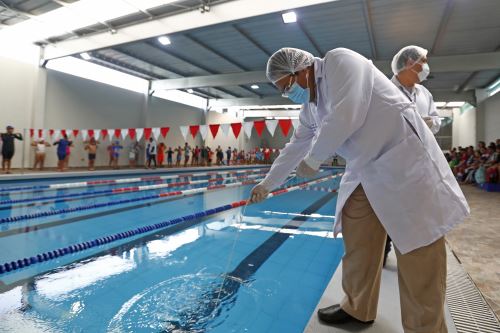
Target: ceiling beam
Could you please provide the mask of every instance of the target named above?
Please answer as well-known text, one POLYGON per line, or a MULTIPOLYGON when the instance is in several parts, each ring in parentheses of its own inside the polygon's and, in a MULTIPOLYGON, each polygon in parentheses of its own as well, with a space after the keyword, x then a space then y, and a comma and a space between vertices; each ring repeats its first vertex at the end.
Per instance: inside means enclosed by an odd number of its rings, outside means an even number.
MULTIPOLYGON (((271 96, 273 97, 253 98, 245 98, 223 99, 212 99, 208 101, 210 107, 214 108, 216 107, 220 108, 240 106, 261 105, 288 105, 295 104, 288 99, 278 96, 271 96)), ((435 101, 443 101, 447 102, 454 101, 465 101, 475 105, 475 94, 471 91, 461 93, 457 93, 453 91, 441 90, 431 90, 435 101)))
POLYGON ((236 25, 232 25, 232 26, 238 33, 252 44, 261 51, 267 56, 270 57, 271 55, 271 53, 266 50, 263 46, 254 39, 246 32, 241 28, 236 25))
POLYGON ((324 53, 321 50, 318 44, 311 35, 305 28, 301 22, 299 21, 297 21, 297 25, 301 31, 306 37, 307 39, 311 44, 312 45, 319 56, 320 57, 324 57, 324 53))
MULTIPOLYGON (((182 89, 206 87, 213 87, 243 85, 257 83, 268 83, 265 73, 265 71, 252 71, 244 72, 192 77, 187 77, 179 79, 170 79, 153 81, 151 85, 157 89, 182 89)), ((434 57, 430 57, 429 62, 433 73, 456 72, 468 72, 480 70, 485 70, 500 69, 500 52, 486 53, 465 55, 434 57)), ((374 64, 383 72, 388 75, 392 74, 389 61, 375 61, 374 64)))
MULTIPOLYGON (((474 71, 476 72, 471 73, 466 79, 456 90, 458 92, 463 92, 467 87, 470 82, 478 75, 479 71, 474 71)), ((500 51, 500 44, 494 51, 496 52, 500 51)), ((500 54, 499 55, 500 57, 500 54)))
POLYGON ((377 59, 378 57, 378 52, 377 48, 374 34, 373 29, 372 19, 371 6, 371 0, 364 0, 363 3, 363 7, 365 22, 369 39, 371 50, 372 55, 372 59, 377 59))
POLYGON ((431 55, 433 55, 439 47, 442 40, 446 31, 450 17, 454 7, 455 7, 455 0, 447 0, 440 22, 433 44, 429 53, 431 55))
POLYGON ((280 12, 286 10, 299 8, 307 6, 331 2, 331 0, 236 0, 216 4, 212 4, 209 12, 201 13, 198 11, 190 11, 126 27, 120 28, 114 35, 107 32, 98 33, 74 39, 61 41, 53 44, 47 45, 45 49, 45 58, 46 60, 87 51, 110 47, 114 45, 122 44, 154 37, 164 34, 171 34, 178 32, 226 22, 234 21, 266 14, 280 12))

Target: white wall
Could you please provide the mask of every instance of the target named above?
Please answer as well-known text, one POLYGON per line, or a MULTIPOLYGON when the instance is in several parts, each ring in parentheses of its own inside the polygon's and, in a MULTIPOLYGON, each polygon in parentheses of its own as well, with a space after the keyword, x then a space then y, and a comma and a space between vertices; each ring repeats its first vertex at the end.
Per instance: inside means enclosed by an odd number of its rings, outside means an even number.
POLYGON ((484 141, 488 144, 489 142, 494 141, 500 137, 500 93, 498 93, 481 102, 478 106, 478 124, 477 128, 478 136, 478 140, 484 141))
POLYGON ((461 146, 463 147, 472 145, 475 146, 477 142, 476 127, 476 118, 477 110, 474 108, 469 109, 462 113, 461 113, 459 108, 454 108, 453 111, 452 136, 452 147, 456 147, 461 146))

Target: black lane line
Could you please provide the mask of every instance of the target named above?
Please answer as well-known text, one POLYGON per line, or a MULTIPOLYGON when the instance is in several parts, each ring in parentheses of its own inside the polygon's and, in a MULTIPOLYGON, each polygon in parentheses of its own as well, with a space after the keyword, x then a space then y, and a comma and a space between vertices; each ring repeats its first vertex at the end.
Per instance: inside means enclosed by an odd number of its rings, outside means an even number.
POLYGON ((56 221, 45 223, 33 226, 27 226, 0 232, 0 238, 7 237, 12 235, 32 232, 65 224, 73 223, 88 219, 105 216, 145 207, 150 206, 156 205, 167 202, 186 198, 198 195, 205 194, 203 193, 197 193, 189 195, 182 196, 175 198, 168 198, 152 202, 148 202, 127 207, 123 207, 85 215, 65 219, 61 219, 56 221))
MULTIPOLYGON (((180 320, 170 321, 165 321, 166 330, 160 331, 164 333, 175 331, 204 333, 209 323, 224 312, 229 311, 220 306, 225 303, 226 307, 234 306, 237 298, 237 293, 242 284, 249 280, 257 271, 269 258, 292 234, 286 233, 276 232, 245 258, 238 265, 232 272, 227 273, 228 278, 225 278, 223 284, 217 283, 213 283, 213 289, 205 292, 197 304, 179 313, 180 320)), ((302 215, 310 215, 318 210, 338 194, 336 193, 328 193, 301 212, 302 215)), ((280 229, 298 229, 308 218, 308 216, 296 216, 280 229)))

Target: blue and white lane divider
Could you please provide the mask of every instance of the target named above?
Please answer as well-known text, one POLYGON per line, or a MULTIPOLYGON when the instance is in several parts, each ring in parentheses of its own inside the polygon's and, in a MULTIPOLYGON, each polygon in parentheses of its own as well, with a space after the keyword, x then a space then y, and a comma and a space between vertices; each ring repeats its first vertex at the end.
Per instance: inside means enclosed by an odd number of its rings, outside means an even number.
POLYGON ((116 179, 106 179, 93 181, 66 183, 62 183, 43 185, 16 187, 10 187, 0 188, 0 193, 25 190, 43 190, 54 189, 52 190, 62 189, 77 188, 91 186, 110 185, 124 183, 129 183, 149 181, 172 179, 190 177, 198 177, 214 175, 249 173, 260 171, 264 169, 269 169, 269 167, 261 167, 261 168, 227 171, 213 171, 196 173, 186 174, 182 174, 159 176, 152 176, 116 179))
MULTIPOLYGON (((74 253, 78 253, 91 248, 115 242, 124 239, 158 230, 164 229, 181 223, 213 215, 224 211, 243 206, 248 204, 246 200, 242 200, 229 204, 189 215, 126 231, 75 244, 35 255, 28 258, 24 258, 0 264, 0 275, 27 267, 39 263, 51 260, 74 253)), ((314 180, 271 192, 268 197, 272 197, 307 187, 309 185, 317 184, 329 180, 339 177, 343 174, 342 173, 331 175, 314 180)), ((244 182, 225 185, 224 187, 230 187, 243 185, 244 182)), ((184 192, 190 192, 184 195, 195 193, 198 189, 185 190, 184 192)))
POLYGON ((125 192, 132 192, 154 190, 165 188, 177 187, 198 184, 209 182, 229 180, 231 179, 250 178, 265 174, 265 173, 248 174, 247 175, 232 177, 231 176, 223 178, 224 177, 211 178, 200 180, 180 182, 166 183, 149 185, 135 186, 133 187, 119 188, 97 191, 89 191, 81 193, 66 194, 49 196, 32 198, 6 200, 0 201, 0 206, 16 204, 22 203, 37 202, 45 200, 57 200, 54 202, 63 202, 68 198, 76 198, 80 197, 83 199, 86 197, 91 196, 107 194, 113 195, 117 194, 121 194, 125 192))
POLYGON ((69 213, 112 206, 133 202, 143 201, 165 197, 181 196, 216 189, 238 185, 242 185, 253 184, 262 179, 262 175, 256 175, 248 178, 257 178, 244 181, 226 184, 212 185, 205 187, 180 191, 166 192, 147 196, 139 198, 133 198, 114 201, 103 203, 93 204, 74 207, 61 209, 57 209, 43 212, 38 212, 29 214, 0 218, 0 224, 7 223, 18 222, 37 218, 69 213))

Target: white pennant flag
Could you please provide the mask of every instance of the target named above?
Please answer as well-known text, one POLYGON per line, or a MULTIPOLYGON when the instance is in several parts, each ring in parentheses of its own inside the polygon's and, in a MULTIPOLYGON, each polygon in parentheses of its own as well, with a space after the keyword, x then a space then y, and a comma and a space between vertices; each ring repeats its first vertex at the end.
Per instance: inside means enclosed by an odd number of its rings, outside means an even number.
POLYGON ((77 138, 75 137, 74 136, 72 130, 73 129, 66 129, 65 131, 68 138, 73 137, 75 139, 77 138))
POLYGON ((278 124, 278 120, 276 119, 273 119, 269 120, 265 120, 266 126, 272 137, 273 136, 274 136, 275 131, 278 124))
POLYGON ((110 142, 112 142, 114 135, 114 129, 109 129, 108 127, 107 132, 108 130, 108 136, 107 136, 110 142))
POLYGON ((208 126, 206 125, 200 125, 199 128, 199 132, 203 140, 205 140, 206 137, 208 132, 208 126))
POLYGON ((94 137, 96 141, 98 141, 100 137, 101 131, 100 129, 94 129, 94 137))
POLYGON ((253 130, 254 123, 250 121, 251 122, 243 122, 243 128, 245 133, 247 137, 248 138, 250 139, 252 132, 252 128, 253 130))
POLYGON ((157 128, 152 128, 152 134, 155 140, 157 141, 159 137, 160 133, 160 128, 156 127, 157 128))
POLYGON ((139 141, 140 141, 142 137, 144 132, 144 128, 136 128, 136 140, 139 141))
POLYGON ((121 130, 121 134, 122 140, 125 140, 126 136, 127 138, 128 132, 128 128, 124 128, 122 129, 121 130))
POLYGON ((88 134, 88 130, 87 129, 83 129, 79 132, 81 132, 82 139, 83 141, 87 141, 88 134))
POLYGON ((220 124, 220 127, 223 132, 225 136, 227 136, 229 131, 230 125, 231 124, 220 124))
POLYGON ((292 124, 295 130, 297 129, 300 123, 300 120, 298 119, 292 119, 292 124))
POLYGON ((61 132, 59 129, 54 129, 53 138, 54 141, 57 141, 59 139, 61 132))
POLYGON ((184 141, 187 141, 188 127, 189 126, 180 126, 180 130, 183 137, 184 137, 184 141))

